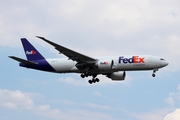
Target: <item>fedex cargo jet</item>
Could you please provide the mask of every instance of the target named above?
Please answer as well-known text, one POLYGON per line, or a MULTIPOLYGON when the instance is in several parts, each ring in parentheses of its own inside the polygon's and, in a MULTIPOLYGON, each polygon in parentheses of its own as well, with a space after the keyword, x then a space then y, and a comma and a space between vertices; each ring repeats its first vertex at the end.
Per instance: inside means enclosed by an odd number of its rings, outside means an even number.
POLYGON ((68 58, 59 58, 45 59, 26 38, 22 38, 21 40, 27 59, 27 60, 13 56, 8 56, 11 58, 17 61, 18 61, 20 66, 23 67, 39 70, 44 71, 58 73, 79 73, 82 78, 89 77, 87 76, 92 76, 92 79, 88 81, 90 84, 94 83, 99 82, 97 75, 101 74, 113 80, 115 80, 119 81, 124 80, 126 75, 126 71, 131 71, 148 70, 152 70, 153 72, 152 76, 155 77, 155 72, 159 69, 164 67, 168 65, 168 62, 164 59, 160 57, 153 56, 147 55, 125 55, 101 57, 91 57, 77 52, 63 46, 57 44, 42 37, 36 36, 46 42, 55 47, 55 49, 59 51, 60 54, 64 54, 68 58))

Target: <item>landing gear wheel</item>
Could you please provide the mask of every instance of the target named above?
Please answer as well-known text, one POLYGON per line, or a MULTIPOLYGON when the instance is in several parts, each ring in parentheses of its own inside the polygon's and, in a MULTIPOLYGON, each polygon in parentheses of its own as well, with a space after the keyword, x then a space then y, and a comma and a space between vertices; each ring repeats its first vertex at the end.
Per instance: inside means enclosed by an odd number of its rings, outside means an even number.
POLYGON ((86 72, 80 75, 83 79, 84 78, 90 76, 92 76, 92 79, 88 81, 90 84, 95 83, 100 81, 97 77, 96 79, 97 75, 98 74, 94 74, 89 72, 89 73, 86 72))
POLYGON ((154 77, 157 75, 153 74, 151 75, 154 77))
POLYGON ((96 80, 94 79, 91 80, 93 81, 91 82, 96 83, 96 80))
POLYGON ((84 74, 81 74, 81 77, 84 78, 85 77, 84 74))
POLYGON ((88 81, 91 85, 93 81, 91 80, 88 81))
POLYGON ((97 82, 101 81, 97 78, 94 80, 97 82))

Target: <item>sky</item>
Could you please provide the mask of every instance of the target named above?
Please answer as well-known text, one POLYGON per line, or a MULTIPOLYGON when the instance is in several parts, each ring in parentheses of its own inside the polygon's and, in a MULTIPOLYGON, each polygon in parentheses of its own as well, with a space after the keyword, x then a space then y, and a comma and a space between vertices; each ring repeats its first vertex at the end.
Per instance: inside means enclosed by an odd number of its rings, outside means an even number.
POLYGON ((180 63, 179 65, 180 53, 179 49, 180 47, 180 1, 178 0, 92 0, 25 0, 5 0, 0 0, 0 65, 0 120, 12 120, 16 119, 21 120, 37 120, 41 119, 46 120, 78 120, 82 119, 91 120, 147 120, 180 120, 180 63), (86 55, 91 56, 131 55, 136 55, 143 54, 159 56, 163 57, 169 62, 168 66, 159 70, 156 74, 155 78, 152 77, 152 71, 142 71, 128 72, 125 81, 113 81, 103 76, 99 75, 101 82, 90 85, 88 81, 89 78, 83 79, 77 74, 58 74, 38 71, 19 67, 19 63, 7 57, 12 55, 23 58, 26 58, 19 38, 27 38, 40 52, 45 58, 62 58, 66 56, 61 55, 50 45, 41 40, 36 38, 37 35, 42 36, 52 41, 86 55))

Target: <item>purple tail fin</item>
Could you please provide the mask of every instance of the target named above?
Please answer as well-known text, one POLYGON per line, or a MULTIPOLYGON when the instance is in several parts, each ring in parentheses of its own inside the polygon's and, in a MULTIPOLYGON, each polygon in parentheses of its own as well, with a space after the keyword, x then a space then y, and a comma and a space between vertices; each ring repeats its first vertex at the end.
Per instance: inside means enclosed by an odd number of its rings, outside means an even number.
POLYGON ((35 48, 26 38, 21 38, 21 41, 26 55, 27 59, 27 60, 31 61, 44 59, 44 58, 35 48))

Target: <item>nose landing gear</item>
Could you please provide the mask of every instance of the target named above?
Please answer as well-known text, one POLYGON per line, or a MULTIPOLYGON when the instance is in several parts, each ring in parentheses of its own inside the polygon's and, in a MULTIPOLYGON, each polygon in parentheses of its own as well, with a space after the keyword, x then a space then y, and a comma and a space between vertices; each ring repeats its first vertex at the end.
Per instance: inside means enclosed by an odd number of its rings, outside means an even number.
POLYGON ((155 74, 157 70, 158 72, 158 69, 154 69, 153 72, 152 77, 153 77, 157 76, 155 74))

